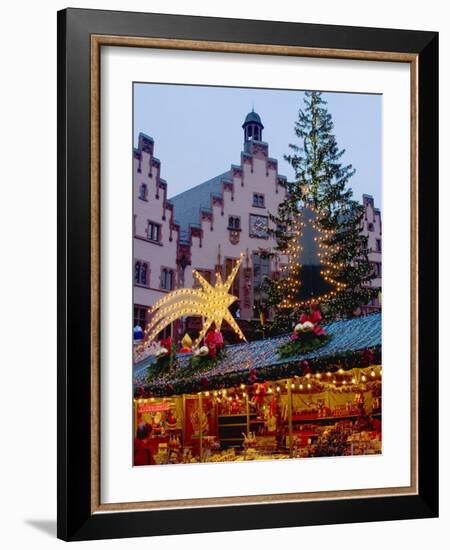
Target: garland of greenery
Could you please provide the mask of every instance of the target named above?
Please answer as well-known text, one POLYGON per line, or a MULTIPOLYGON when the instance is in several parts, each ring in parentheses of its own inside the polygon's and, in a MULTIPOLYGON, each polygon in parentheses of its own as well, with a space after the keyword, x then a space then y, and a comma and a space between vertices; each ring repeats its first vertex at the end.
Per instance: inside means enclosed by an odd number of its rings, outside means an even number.
POLYGON ((280 357, 284 358, 296 356, 302 354, 308 353, 323 346, 331 339, 331 335, 327 335, 317 336, 313 333, 309 333, 306 335, 302 335, 301 338, 289 340, 278 348, 278 352, 280 357))
POLYGON ((221 360, 226 358, 227 354, 223 348, 222 350, 218 351, 215 357, 211 357, 210 355, 203 356, 199 355, 192 355, 191 359, 187 365, 178 369, 176 373, 177 377, 182 379, 191 377, 210 370, 214 368, 221 360))
POLYGON ((150 364, 147 370, 147 378, 148 380, 157 378, 165 374, 172 373, 177 366, 178 366, 178 362, 176 352, 176 348, 172 346, 168 354, 158 357, 154 363, 150 364))
POLYGON ((214 358, 209 355, 204 356, 192 354, 188 364, 180 367, 175 352, 158 358, 153 364, 148 367, 147 372, 147 380, 151 385, 151 381, 156 379, 170 381, 171 377, 175 377, 178 379, 183 379, 195 377, 197 375, 212 369, 223 359, 227 356, 226 350, 219 350, 214 358))
POLYGON ((219 374, 208 377, 206 367, 199 376, 179 378, 179 371, 168 373, 161 378, 157 379, 150 383, 137 386, 134 393, 136 398, 176 395, 195 393, 201 391, 235 387, 241 384, 250 384, 258 381, 274 381, 295 376, 302 376, 310 374, 330 372, 334 373, 341 369, 345 371, 355 368, 364 368, 372 364, 381 364, 381 345, 379 347, 348 352, 341 352, 309 360, 300 360, 287 361, 272 365, 229 373, 219 374))

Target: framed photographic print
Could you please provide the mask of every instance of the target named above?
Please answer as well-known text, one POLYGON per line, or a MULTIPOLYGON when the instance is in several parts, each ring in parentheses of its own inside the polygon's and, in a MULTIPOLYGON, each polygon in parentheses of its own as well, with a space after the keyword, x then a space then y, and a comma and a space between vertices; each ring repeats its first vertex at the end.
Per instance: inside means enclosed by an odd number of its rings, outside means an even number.
POLYGON ((59 344, 58 389, 58 537, 75 540, 430 517, 438 515, 437 225, 438 33, 244 20, 69 9, 58 13, 59 344))

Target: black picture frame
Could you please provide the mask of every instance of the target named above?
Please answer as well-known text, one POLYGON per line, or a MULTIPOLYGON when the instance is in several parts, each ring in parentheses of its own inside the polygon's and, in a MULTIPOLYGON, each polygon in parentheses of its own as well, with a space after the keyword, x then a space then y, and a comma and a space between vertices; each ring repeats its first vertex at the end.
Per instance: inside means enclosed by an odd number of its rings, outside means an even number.
POLYGON ((58 537, 65 540, 80 540, 267 528, 436 517, 438 513, 438 133, 438 33, 430 32, 290 23, 77 9, 66 9, 58 13, 58 472, 58 537), (417 55, 418 102, 417 107, 418 147, 418 336, 418 491, 416 495, 246 505, 245 515, 239 505, 92 513, 91 489, 94 482, 91 466, 91 366, 92 349, 90 317, 91 313, 91 167, 90 72, 92 35, 126 36, 326 48, 347 51, 399 52, 417 55))

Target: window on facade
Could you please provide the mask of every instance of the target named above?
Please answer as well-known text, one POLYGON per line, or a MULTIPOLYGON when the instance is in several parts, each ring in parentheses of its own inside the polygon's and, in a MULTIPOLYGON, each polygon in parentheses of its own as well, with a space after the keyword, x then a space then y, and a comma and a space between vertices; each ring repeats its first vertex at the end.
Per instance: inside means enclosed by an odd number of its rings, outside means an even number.
POLYGON ((381 278, 382 274, 382 264, 378 262, 372 262, 373 271, 376 278, 381 278))
POLYGON ((374 224, 372 223, 368 223, 368 230, 369 232, 373 232, 374 230, 374 224))
POLYGON ((270 273, 270 257, 256 253, 252 254, 253 272, 253 280, 254 302, 254 309, 255 315, 259 315, 260 312, 267 300, 267 295, 263 288, 265 282, 270 273))
POLYGON ((161 225, 153 222, 149 222, 148 225, 147 233, 148 239, 155 242, 159 242, 161 237, 161 225))
MULTIPOLYGON (((208 270, 198 269, 195 270, 209 283, 211 283, 212 279, 212 272, 208 270)), ((193 288, 197 288, 201 287, 200 283, 198 282, 197 278, 194 277, 193 282, 193 288)))
MULTIPOLYGON (((226 258, 225 261, 225 280, 229 275, 236 264, 237 260, 233 258, 226 258)), ((233 295, 239 297, 239 272, 234 279, 232 287, 231 292, 233 295)))
POLYGON ((264 195, 262 194, 257 193, 253 193, 253 206, 256 207, 263 207, 264 209, 265 203, 264 195))
POLYGON ((136 261, 135 263, 134 282, 135 284, 139 284, 140 278, 141 261, 136 261))
POLYGON ((140 186, 139 191, 139 198, 142 200, 147 200, 147 185, 144 183, 143 182, 140 186))
POLYGON ((145 307, 135 306, 134 309, 134 327, 139 326, 144 330, 145 330, 146 320, 146 309, 145 307))
POLYGON ((381 252, 381 239, 376 239, 376 252, 381 252))
POLYGON ((135 263, 134 280, 135 284, 147 286, 148 284, 148 280, 149 268, 148 263, 137 260, 135 263))
POLYGON ((228 225, 228 229, 231 229, 238 230, 241 228, 240 225, 240 217, 233 216, 229 216, 228 225))
POLYGON ((285 224, 277 224, 276 227, 276 232, 275 236, 278 244, 280 248, 280 250, 284 248, 286 245, 286 238, 288 230, 287 225, 285 224))
POLYGON ((163 268, 161 272, 161 288, 168 291, 173 290, 174 286, 174 271, 170 269, 164 268, 163 268))
POLYGON ((147 280, 148 264, 144 262, 143 262, 141 266, 140 281, 141 284, 147 286, 147 280))
POLYGON ((268 277, 270 272, 270 261, 269 257, 261 254, 253 253, 253 270, 254 288, 259 287, 264 283, 266 277, 268 277))
POLYGON ((287 264, 280 264, 279 269, 279 278, 286 279, 288 276, 288 268, 287 264))

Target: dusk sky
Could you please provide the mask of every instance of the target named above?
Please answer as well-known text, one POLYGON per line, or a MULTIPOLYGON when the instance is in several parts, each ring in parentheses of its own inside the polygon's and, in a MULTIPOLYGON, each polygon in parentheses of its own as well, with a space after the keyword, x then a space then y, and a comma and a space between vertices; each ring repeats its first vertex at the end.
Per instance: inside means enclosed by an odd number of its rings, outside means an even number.
MULTIPOLYGON (((295 142, 294 125, 299 110, 303 105, 303 95, 302 91, 138 83, 134 85, 134 145, 137 145, 138 135, 141 131, 155 140, 155 156, 161 160, 161 177, 168 181, 168 197, 170 197, 228 170, 231 164, 240 164, 240 153, 243 148, 243 133, 242 124, 246 115, 253 108, 260 116, 264 127, 262 140, 269 144, 269 155, 278 160, 278 171, 291 181, 294 171, 282 156, 289 151, 288 144, 295 142)), ((380 95, 344 93, 324 93, 323 98, 327 101, 335 126, 334 130, 340 149, 346 150, 341 162, 352 165, 357 171, 350 183, 355 199, 361 202, 363 193, 374 195, 375 207, 381 207, 381 116, 382 100, 380 95)))

